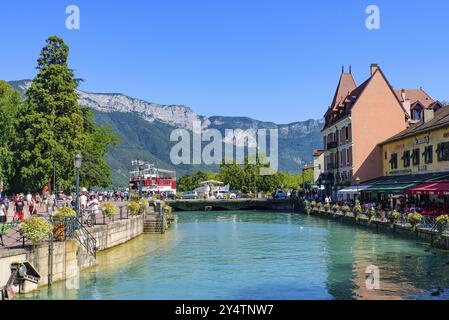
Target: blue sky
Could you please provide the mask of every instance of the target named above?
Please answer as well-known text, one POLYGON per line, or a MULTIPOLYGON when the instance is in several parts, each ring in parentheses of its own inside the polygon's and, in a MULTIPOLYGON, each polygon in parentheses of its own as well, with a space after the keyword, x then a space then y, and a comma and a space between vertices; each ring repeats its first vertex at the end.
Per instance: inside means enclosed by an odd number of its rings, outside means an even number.
POLYGON ((48 35, 59 35, 70 45, 70 65, 76 72, 76 76, 85 79, 80 89, 93 92, 118 92, 149 101, 165 104, 185 104, 201 115, 249 116, 256 119, 285 123, 321 117, 330 103, 343 64, 352 66, 354 76, 358 84, 368 77, 370 63, 379 63, 393 86, 400 88, 415 88, 422 86, 434 99, 449 100, 448 82, 449 74, 448 52, 449 42, 449 0, 389 0, 385 1, 327 0, 302 1, 298 0, 131 0, 59 1, 61 0, 18 1, 2 1, 0 8, 0 79, 13 80, 34 77, 37 57, 48 35), (68 31, 65 27, 66 7, 72 4, 78 5, 81 12, 81 29, 68 31), (365 26, 365 8, 373 3, 380 8, 381 30, 368 30, 365 26))

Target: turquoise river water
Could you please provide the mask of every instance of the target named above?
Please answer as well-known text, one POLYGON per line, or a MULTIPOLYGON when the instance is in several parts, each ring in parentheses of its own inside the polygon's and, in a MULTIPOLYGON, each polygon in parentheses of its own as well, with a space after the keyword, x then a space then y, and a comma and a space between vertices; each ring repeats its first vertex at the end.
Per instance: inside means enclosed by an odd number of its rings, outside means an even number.
POLYGON ((144 235, 116 248, 98 254, 99 266, 82 271, 78 281, 54 283, 51 289, 44 288, 24 298, 31 299, 287 299, 449 299, 449 272, 449 253, 433 249, 421 242, 386 233, 377 233, 372 230, 300 214, 246 211, 224 212, 192 212, 178 213, 178 223, 164 235, 144 235), (373 265, 379 269, 379 289, 371 289, 366 287, 367 267, 373 265), (441 295, 434 294, 438 288, 443 289, 441 295))

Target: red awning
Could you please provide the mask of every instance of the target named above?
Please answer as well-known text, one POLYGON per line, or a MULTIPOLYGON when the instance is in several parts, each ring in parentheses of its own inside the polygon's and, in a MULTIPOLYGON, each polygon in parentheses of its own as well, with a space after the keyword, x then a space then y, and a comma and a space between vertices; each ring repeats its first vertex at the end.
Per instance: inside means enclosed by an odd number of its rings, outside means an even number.
POLYGON ((449 195, 449 182, 434 182, 432 183, 425 183, 417 185, 407 190, 406 189, 406 193, 411 194, 415 194, 436 195, 449 195))

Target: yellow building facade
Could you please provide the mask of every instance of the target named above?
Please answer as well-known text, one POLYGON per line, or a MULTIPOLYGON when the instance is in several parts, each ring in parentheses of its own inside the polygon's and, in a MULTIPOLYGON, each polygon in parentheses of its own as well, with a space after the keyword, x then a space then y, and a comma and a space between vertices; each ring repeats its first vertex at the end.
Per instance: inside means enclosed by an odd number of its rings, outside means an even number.
POLYGON ((411 129, 408 133, 392 138, 380 145, 383 157, 382 166, 384 176, 431 173, 436 172, 449 172, 449 120, 441 122, 434 125, 424 126, 415 130, 411 129))

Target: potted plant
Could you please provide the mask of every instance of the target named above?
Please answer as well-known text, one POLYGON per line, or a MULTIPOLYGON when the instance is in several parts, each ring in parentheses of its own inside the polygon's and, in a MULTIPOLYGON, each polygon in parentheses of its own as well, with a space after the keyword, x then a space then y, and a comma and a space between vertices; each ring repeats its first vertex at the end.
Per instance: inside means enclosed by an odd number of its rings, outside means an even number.
POLYGON ((369 220, 370 223, 372 220, 376 215, 376 209, 374 208, 370 208, 368 211, 367 215, 369 220))
POLYGON ((341 208, 341 210, 344 216, 346 216, 349 211, 350 211, 350 207, 347 205, 343 205, 341 208))
POLYGON ((20 229, 20 234, 22 235, 31 241, 34 248, 42 241, 49 236, 53 229, 53 225, 45 219, 41 217, 33 216, 21 223, 19 227, 20 229))
POLYGON ((359 216, 362 214, 363 210, 361 206, 359 205, 361 204, 356 204, 353 209, 353 213, 356 221, 360 220, 359 219, 359 216))
POLYGON ((446 215, 441 215, 436 218, 436 224, 439 235, 441 236, 447 228, 449 223, 449 215, 445 214, 446 215))
POLYGON ((407 217, 412 227, 412 230, 415 231, 416 229, 416 225, 420 222, 422 221, 422 215, 415 211, 411 212, 410 212, 407 217))
POLYGON ((136 202, 130 202, 128 205, 129 211, 130 211, 132 215, 137 215, 139 213, 140 209, 140 204, 136 202))
POLYGON ((324 206, 324 209, 326 213, 329 213, 331 208, 331 205, 328 203, 327 202, 324 206))
POLYGON ((391 226, 394 227, 394 225, 398 222, 400 215, 400 213, 396 210, 392 210, 394 211, 390 212, 389 217, 390 223, 391 221, 391 226))
POLYGON ((140 213, 146 213, 149 208, 149 202, 147 198, 141 198, 139 201, 140 209, 140 213))
POLYGON ((168 214, 170 217, 172 214, 172 207, 168 205, 165 205, 163 209, 165 214, 168 214))
POLYGON ((58 209, 54 215, 53 218, 54 222, 53 235, 55 239, 60 240, 64 239, 65 235, 65 226, 66 222, 68 219, 76 217, 76 212, 72 209, 68 207, 63 207, 59 209, 58 209))
POLYGON ((110 221, 117 212, 117 206, 112 203, 105 203, 101 205, 101 209, 103 214, 109 218, 110 221))
POLYGON ((335 214, 341 209, 339 205, 338 204, 334 204, 332 207, 332 210, 334 213, 335 214))

